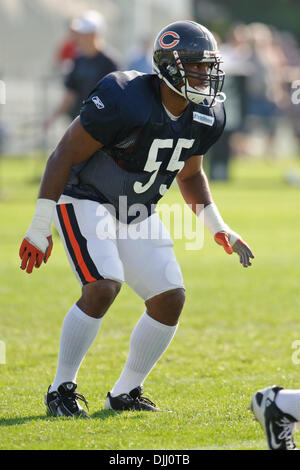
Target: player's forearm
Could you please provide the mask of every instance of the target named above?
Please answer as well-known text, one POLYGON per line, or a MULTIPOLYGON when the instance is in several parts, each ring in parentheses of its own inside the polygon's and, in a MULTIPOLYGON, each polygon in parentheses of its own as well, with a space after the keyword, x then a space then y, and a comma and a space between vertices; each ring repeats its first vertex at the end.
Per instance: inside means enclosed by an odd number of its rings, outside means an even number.
POLYGON ((31 223, 26 233, 20 248, 19 255, 22 260, 21 269, 30 274, 33 271, 34 267, 38 268, 44 260, 45 263, 50 256, 53 244, 51 233, 51 225, 57 202, 67 182, 72 164, 70 158, 63 158, 63 154, 56 150, 51 156, 48 161, 46 167, 42 180, 34 215, 31 223))
POLYGON ((213 201, 208 181, 206 175, 204 171, 200 171, 188 178, 182 179, 179 178, 177 179, 180 190, 186 203, 190 205, 195 214, 199 215, 199 209, 201 205, 206 206, 212 203, 213 201))
POLYGON ((65 158, 61 158, 63 157, 55 151, 48 160, 43 177, 41 183, 38 198, 49 199, 57 202, 65 187, 69 178, 70 173, 72 165, 72 162, 65 158))
POLYGON ((214 204, 210 189, 208 180, 204 171, 201 170, 192 176, 183 180, 178 180, 179 186, 186 203, 190 205, 193 211, 197 216, 202 215, 204 223, 209 230, 214 235, 220 231, 227 230, 228 227, 218 210, 217 206, 214 204), (204 213, 201 213, 202 209, 204 213))

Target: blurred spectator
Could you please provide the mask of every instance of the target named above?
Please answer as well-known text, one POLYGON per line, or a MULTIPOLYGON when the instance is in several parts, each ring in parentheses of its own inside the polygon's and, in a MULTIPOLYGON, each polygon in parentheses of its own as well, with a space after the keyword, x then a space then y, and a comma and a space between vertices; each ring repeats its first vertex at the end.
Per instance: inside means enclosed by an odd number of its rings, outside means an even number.
POLYGON ((104 49, 104 31, 105 27, 104 20, 101 14, 93 10, 89 10, 82 17, 73 19, 71 23, 71 28, 79 52, 73 60, 69 71, 66 75, 64 80, 65 90, 62 100, 55 110, 46 120, 44 124, 45 129, 48 129, 58 116, 67 113, 72 120, 79 114, 82 103, 102 77, 118 69, 118 66, 113 53, 104 49))
POLYGON ((289 124, 293 130, 296 141, 298 154, 300 154, 300 104, 298 100, 294 101, 293 96, 294 90, 295 92, 294 84, 300 80, 300 48, 294 36, 288 32, 280 33, 279 39, 281 47, 286 59, 287 64, 284 71, 284 78, 286 86, 286 91, 288 98, 287 116, 289 120, 289 124))
POLYGON ((225 43, 222 44, 218 41, 223 62, 220 67, 225 71, 226 75, 224 86, 224 92, 227 98, 225 102, 226 116, 226 125, 222 136, 209 152, 209 172, 210 180, 221 181, 227 181, 229 178, 229 171, 230 161, 232 154, 232 140, 233 136, 242 131, 246 112, 246 78, 252 72, 252 68, 249 59, 251 55, 251 49, 249 43, 249 32, 247 26, 242 24, 238 24, 231 29, 225 43))
POLYGON ((76 33, 72 30, 71 25, 68 25, 68 31, 66 35, 58 46, 57 50, 55 52, 54 63, 54 67, 64 71, 66 66, 68 67, 70 61, 74 60, 78 53, 78 48, 76 40, 76 33))
POLYGON ((248 25, 244 24, 237 24, 232 27, 228 34, 225 42, 220 45, 220 48, 224 63, 224 69, 226 73, 238 75, 239 73, 244 72, 245 67, 248 75, 252 69, 249 60, 251 56, 251 49, 250 40, 251 34, 248 25))
MULTIPOLYGON (((278 155, 280 151, 278 144, 279 133, 285 133, 290 138, 292 133, 300 145, 300 106, 292 103, 292 83, 300 78, 300 52, 299 47, 294 37, 288 33, 281 33, 265 24, 259 23, 246 24, 238 24, 232 28, 225 42, 219 46, 223 60, 222 67, 226 74, 224 89, 227 99, 225 103, 227 118, 225 130, 222 136, 212 150, 209 158, 210 166, 210 179, 226 181, 229 177, 229 166, 232 155, 253 155, 261 152, 267 156, 278 155)), ((293 142, 286 141, 286 149, 293 147, 293 142)))
POLYGON ((128 67, 129 70, 134 70, 145 73, 153 73, 152 63, 153 45, 153 41, 148 38, 143 38, 135 48, 130 57, 128 67))
POLYGON ((286 98, 283 73, 286 65, 286 60, 282 50, 276 40, 271 28, 264 24, 258 23, 253 23, 249 25, 250 35, 251 55, 250 60, 253 67, 253 72, 247 83, 248 103, 247 115, 248 114, 247 126, 249 130, 263 130, 265 136, 267 140, 267 146, 268 150, 272 149, 278 122, 278 118, 283 110, 286 98))

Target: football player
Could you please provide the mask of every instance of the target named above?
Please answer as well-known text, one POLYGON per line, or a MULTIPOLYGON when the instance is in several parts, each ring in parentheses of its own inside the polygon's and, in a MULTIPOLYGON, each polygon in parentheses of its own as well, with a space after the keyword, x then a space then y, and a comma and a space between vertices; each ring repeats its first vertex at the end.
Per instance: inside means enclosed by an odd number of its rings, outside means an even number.
POLYGON ((100 81, 84 103, 79 116, 72 123, 48 161, 41 183, 35 214, 20 248, 21 268, 28 273, 48 260, 52 250, 51 225, 53 220, 63 242, 71 266, 82 287, 82 295, 68 312, 63 323, 56 376, 45 397, 46 408, 54 416, 88 416, 78 402, 85 398, 76 392, 76 376, 81 363, 97 334, 104 316, 125 282, 144 300, 146 309, 132 332, 128 358, 118 380, 107 394, 105 409, 158 411, 159 407, 142 395, 144 381, 174 337, 185 298, 185 291, 181 271, 174 254, 172 241, 154 209, 156 204, 176 178, 184 199, 199 216, 197 206, 204 205, 204 221, 218 244, 223 246, 227 254, 237 253, 242 266, 250 267, 253 254, 248 246, 223 220, 212 198, 208 182, 202 166, 203 156, 222 134, 225 123, 223 84, 224 75, 216 42, 211 32, 203 26, 192 21, 179 21, 166 26, 157 36, 154 46, 153 60, 154 74, 143 74, 135 71, 111 73, 100 81), (151 229, 162 236, 135 239, 121 235, 125 226, 133 223, 137 224, 140 231, 151 229), (99 222, 105 213, 109 220, 109 233, 105 232, 106 225, 99 222), (124 212, 119 196, 125 197, 129 210, 124 212), (145 208, 143 218, 133 207, 145 208), (107 211, 102 211, 107 203, 111 208, 107 211))

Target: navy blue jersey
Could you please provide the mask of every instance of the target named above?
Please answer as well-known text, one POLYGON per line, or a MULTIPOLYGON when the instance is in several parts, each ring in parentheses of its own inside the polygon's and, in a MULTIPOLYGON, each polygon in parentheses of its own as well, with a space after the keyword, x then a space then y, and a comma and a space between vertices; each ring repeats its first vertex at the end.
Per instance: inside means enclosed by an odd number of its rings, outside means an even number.
POLYGON ((101 80, 85 102, 81 110, 80 117, 84 129, 95 139, 105 146, 86 162, 73 167, 69 181, 64 193, 76 197, 111 203, 116 207, 119 196, 128 196, 128 206, 135 204, 144 204, 150 209, 165 193, 178 173, 191 156, 205 154, 221 135, 225 124, 225 112, 222 103, 210 108, 190 103, 176 122, 170 118, 163 107, 160 95, 160 79, 154 74, 143 74, 135 71, 111 73, 101 80))

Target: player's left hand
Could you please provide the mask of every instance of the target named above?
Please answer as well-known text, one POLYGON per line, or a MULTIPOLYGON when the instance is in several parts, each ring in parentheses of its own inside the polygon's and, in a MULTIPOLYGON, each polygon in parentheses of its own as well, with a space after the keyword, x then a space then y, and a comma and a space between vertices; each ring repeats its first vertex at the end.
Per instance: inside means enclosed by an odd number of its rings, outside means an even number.
POLYGON ((250 248, 245 241, 243 241, 239 235, 233 232, 228 232, 222 231, 215 234, 214 238, 216 242, 220 245, 222 245, 227 254, 231 254, 234 252, 238 254, 240 258, 240 263, 245 267, 252 266, 251 259, 254 259, 254 255, 250 248))

